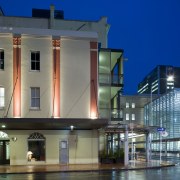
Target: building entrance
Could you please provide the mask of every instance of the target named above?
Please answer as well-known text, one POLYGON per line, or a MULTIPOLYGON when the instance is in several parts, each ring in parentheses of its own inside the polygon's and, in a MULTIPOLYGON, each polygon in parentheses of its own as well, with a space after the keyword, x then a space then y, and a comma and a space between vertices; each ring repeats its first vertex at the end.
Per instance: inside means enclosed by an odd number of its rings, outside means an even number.
POLYGON ((0 140, 0 165, 9 164, 10 164, 9 148, 9 140, 0 140))

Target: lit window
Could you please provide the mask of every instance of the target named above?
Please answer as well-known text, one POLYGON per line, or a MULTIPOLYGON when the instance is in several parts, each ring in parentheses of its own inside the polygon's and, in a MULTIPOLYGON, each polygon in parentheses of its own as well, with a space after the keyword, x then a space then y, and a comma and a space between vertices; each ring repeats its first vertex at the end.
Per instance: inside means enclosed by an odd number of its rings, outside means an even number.
POLYGON ((132 108, 135 108, 135 103, 132 103, 132 108))
POLYGON ((30 161, 34 160, 35 161, 45 161, 45 137, 41 134, 37 132, 35 132, 31 134, 28 138, 28 145, 27 160, 30 161))
POLYGON ((4 70, 4 50, 0 50, 0 70, 4 70))
POLYGON ((167 78, 167 81, 174 81, 174 76, 170 75, 172 76, 168 76, 167 78))
POLYGON ((31 54, 31 70, 38 71, 40 71, 40 52, 38 51, 32 51, 31 54))
POLYGON ((40 88, 34 87, 32 87, 31 90, 31 108, 34 108, 39 109, 40 107, 40 88))
POLYGON ((129 104, 130 103, 126 102, 126 108, 129 108, 129 104))
POLYGON ((130 114, 126 113, 126 120, 129 120, 129 115, 130 114))
POLYGON ((0 87, 0 108, 3 108, 5 105, 5 89, 2 87, 0 87))
POLYGON ((135 120, 135 114, 132 114, 132 120, 135 120))

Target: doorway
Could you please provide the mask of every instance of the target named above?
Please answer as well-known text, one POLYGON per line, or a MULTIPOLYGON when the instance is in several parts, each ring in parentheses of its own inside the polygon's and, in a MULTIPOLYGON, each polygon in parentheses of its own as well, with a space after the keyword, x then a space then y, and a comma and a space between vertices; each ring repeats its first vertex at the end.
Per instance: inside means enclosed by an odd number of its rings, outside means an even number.
POLYGON ((66 140, 62 140, 61 142, 60 140, 59 147, 59 160, 60 164, 68 164, 69 162, 69 154, 68 141, 66 140))
POLYGON ((9 164, 10 164, 10 160, 9 149, 10 148, 9 145, 10 141, 8 140, 0 140, 0 165, 9 164))

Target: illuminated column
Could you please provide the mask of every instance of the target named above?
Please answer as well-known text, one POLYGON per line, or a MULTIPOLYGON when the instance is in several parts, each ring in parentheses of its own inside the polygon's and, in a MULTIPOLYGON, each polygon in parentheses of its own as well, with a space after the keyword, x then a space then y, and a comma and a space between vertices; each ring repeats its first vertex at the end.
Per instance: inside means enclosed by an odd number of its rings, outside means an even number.
POLYGON ((91 65, 90 70, 90 81, 91 79, 90 88, 90 117, 93 118, 97 118, 98 116, 98 105, 97 107, 98 101, 98 90, 97 92, 98 84, 98 79, 97 81, 98 77, 98 43, 96 42, 90 42, 90 67, 91 65))
POLYGON ((52 117, 57 118, 61 117, 60 116, 60 39, 54 39, 52 40, 53 50, 53 108, 52 117))
POLYGON ((17 118, 21 117, 21 37, 19 36, 14 36, 13 39, 13 117, 17 118))

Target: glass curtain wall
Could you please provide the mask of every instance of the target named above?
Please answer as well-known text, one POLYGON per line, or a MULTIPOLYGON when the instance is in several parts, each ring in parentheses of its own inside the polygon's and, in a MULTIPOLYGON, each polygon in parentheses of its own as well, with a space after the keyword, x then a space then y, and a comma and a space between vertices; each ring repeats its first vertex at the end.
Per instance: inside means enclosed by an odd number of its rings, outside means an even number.
MULTIPOLYGON (((162 137, 163 145, 162 149, 166 149, 168 151, 179 151, 180 147, 180 89, 175 89, 161 96, 145 106, 144 110, 145 114, 145 122, 144 120, 145 125, 149 126, 153 126, 162 127, 166 128, 166 132, 168 133, 168 137, 162 137)), ((152 135, 152 140, 154 140, 154 142, 152 145, 152 150, 157 151, 159 151, 159 144, 158 140, 160 140, 161 133, 159 132, 154 132, 152 135)))
POLYGON ((107 118, 110 120, 120 118, 120 93, 122 92, 123 88, 123 61, 122 57, 123 51, 121 50, 104 49, 100 49, 99 54, 99 109, 100 117, 103 118, 107 118))

